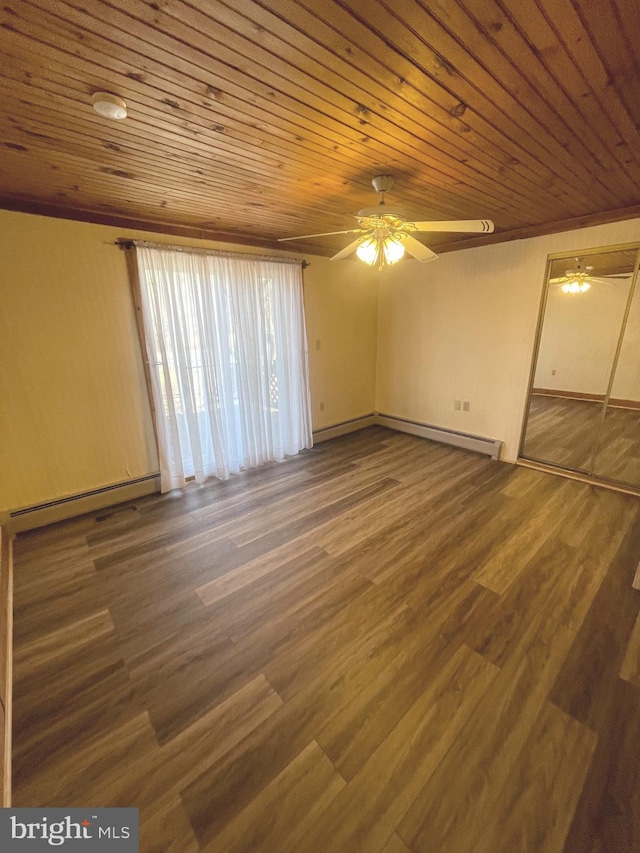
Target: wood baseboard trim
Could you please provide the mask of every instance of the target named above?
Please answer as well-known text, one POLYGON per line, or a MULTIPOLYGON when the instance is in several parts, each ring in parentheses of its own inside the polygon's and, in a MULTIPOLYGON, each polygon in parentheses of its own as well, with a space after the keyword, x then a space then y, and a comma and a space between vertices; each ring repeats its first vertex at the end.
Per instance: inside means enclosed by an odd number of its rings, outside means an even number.
POLYGON ((377 413, 375 423, 392 429, 479 453, 488 455, 495 460, 499 459, 503 441, 454 431, 439 427, 382 413, 377 413))
POLYGON ((623 399, 619 398, 609 398, 609 408, 617 408, 633 410, 640 410, 640 401, 623 399))
MULTIPOLYGON (((549 396, 564 399, 572 399, 585 401, 602 402, 605 400, 605 395, 541 388, 534 388, 531 394, 542 396, 549 396)), ((640 401, 628 399, 611 397, 609 400, 609 407, 615 408, 632 409, 640 409, 640 401)))
POLYGON ((313 432, 313 437, 314 443, 319 443, 375 425, 377 421, 374 413, 366 415, 323 428, 313 432))
POLYGON ((534 395, 558 397, 564 399, 573 399, 586 401, 603 402, 605 398, 605 394, 596 394, 585 392, 580 392, 568 391, 559 389, 533 388, 532 392, 534 395))
POLYGON ((49 502, 14 510, 4 514, 0 521, 13 534, 46 526, 53 523, 110 507, 116 504, 140 498, 160 491, 160 473, 156 473, 140 478, 109 485, 75 495, 66 496, 49 502))

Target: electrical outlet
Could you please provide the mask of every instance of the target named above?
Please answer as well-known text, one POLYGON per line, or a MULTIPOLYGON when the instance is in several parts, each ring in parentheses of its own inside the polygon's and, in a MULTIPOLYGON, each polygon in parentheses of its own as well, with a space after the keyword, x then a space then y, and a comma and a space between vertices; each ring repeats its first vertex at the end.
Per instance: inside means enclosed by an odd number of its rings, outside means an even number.
POLYGON ((325 407, 325 403, 324 402, 320 402, 319 407, 321 412, 324 411, 325 407))
POLYGON ((551 374, 553 376, 555 376, 557 371, 555 370, 557 369, 552 369, 551 374))
POLYGON ((315 347, 316 351, 319 351, 321 348, 321 338, 320 340, 319 338, 315 340, 315 347))
POLYGON ((470 409, 470 402, 466 400, 464 402, 463 400, 462 407, 463 411, 468 412, 470 409))
POLYGON ((454 400, 454 410, 455 410, 459 411, 461 408, 461 401, 459 400, 454 400))

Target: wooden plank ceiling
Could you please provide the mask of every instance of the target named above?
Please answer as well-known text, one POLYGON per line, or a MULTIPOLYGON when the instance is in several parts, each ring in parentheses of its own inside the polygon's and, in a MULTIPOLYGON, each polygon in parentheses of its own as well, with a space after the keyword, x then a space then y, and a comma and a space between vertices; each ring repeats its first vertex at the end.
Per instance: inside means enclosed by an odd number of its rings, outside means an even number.
MULTIPOLYGON (((355 227, 354 212, 378 202, 369 180, 376 174, 389 173, 397 180, 387 202, 404 208, 412 219, 492 218, 497 234, 486 237, 431 233, 421 238, 438 251, 640 215, 640 7, 636 0, 285 0, 108 0, 6 0, 0 13, 2 56, 0 63, 0 206, 273 246, 279 237, 355 227), (90 98, 96 90, 116 93, 128 103, 129 117, 123 122, 108 121, 91 111, 90 98)), ((325 237, 298 243, 299 250, 331 255, 345 244, 345 237, 325 237)))

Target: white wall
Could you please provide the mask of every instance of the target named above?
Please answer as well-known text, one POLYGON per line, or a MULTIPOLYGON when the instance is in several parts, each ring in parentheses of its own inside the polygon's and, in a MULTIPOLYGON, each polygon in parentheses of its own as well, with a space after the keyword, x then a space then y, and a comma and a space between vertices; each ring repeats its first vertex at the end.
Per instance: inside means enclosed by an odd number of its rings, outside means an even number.
POLYGON ((560 287, 551 285, 547 301, 534 383, 537 388, 601 395, 607 391, 629 294, 631 281, 606 283, 594 283, 589 290, 578 294, 563 293, 560 287))
MULTIPOLYGON (((123 229, 4 211, 0 211, 0 513, 28 506, 154 473, 159 469, 124 254, 113 242, 119 237, 142 238, 172 243, 203 245, 201 241, 127 231, 123 229)), ((331 263, 326 258, 312 257, 304 279, 314 429, 370 413, 374 407, 377 318, 377 283, 363 265, 331 263)), ((204 243, 237 251, 241 246, 204 243)))
POLYGON ((524 411, 547 255, 640 241, 640 220, 636 219, 581 230, 471 249, 445 255, 424 265, 412 260, 379 274, 379 287, 376 407, 380 412, 504 441, 503 459, 516 460, 524 411), (453 411, 455 398, 470 400, 470 412, 453 411))

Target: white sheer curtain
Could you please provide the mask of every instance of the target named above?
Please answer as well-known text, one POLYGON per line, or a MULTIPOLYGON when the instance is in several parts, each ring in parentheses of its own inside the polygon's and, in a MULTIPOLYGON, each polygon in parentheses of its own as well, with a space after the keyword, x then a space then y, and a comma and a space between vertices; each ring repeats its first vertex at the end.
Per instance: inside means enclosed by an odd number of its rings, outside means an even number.
POLYGON ((152 384, 160 458, 162 491, 180 487, 192 476, 199 482, 212 475, 226 480, 230 473, 286 457, 312 445, 306 338, 300 265, 257 259, 140 246, 136 247, 146 343, 152 384))

